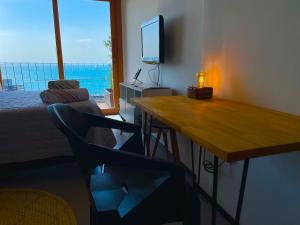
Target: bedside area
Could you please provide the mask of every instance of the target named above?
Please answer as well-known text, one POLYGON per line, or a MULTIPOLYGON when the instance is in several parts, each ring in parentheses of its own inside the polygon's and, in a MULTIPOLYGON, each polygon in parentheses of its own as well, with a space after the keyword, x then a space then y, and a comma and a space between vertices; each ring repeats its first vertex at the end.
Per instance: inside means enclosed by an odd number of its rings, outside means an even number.
POLYGON ((120 112, 119 112, 122 119, 130 123, 134 123, 137 124, 138 122, 138 117, 142 115, 142 111, 133 104, 132 99, 133 98, 145 97, 162 96, 171 96, 173 92, 172 89, 165 87, 158 86, 149 84, 138 84, 124 83, 120 83, 120 96, 119 100, 120 108, 120 112))

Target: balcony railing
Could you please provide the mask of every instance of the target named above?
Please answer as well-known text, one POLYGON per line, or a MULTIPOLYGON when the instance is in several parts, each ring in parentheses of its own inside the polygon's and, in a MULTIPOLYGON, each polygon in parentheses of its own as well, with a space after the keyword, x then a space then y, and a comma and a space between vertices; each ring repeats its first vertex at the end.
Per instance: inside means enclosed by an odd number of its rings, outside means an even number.
MULTIPOLYGON (((0 63, 0 67, 2 78, 2 86, 3 90, 8 91, 22 90, 27 91, 37 91, 44 90, 48 88, 48 81, 53 80, 59 80, 58 69, 58 64, 54 63, 0 63)), ((87 88, 92 96, 97 97, 103 97, 105 90, 111 88, 111 73, 112 69, 110 64, 81 63, 64 63, 64 69, 65 79, 71 80, 76 80, 80 81, 80 87, 87 88)))

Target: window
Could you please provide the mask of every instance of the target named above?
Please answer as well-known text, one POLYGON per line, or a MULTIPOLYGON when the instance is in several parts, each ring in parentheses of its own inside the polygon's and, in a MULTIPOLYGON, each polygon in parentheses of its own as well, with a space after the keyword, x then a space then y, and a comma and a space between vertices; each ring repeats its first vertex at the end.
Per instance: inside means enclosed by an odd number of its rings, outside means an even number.
POLYGON ((101 108, 113 106, 113 99, 107 97, 104 102, 104 95, 110 95, 109 91, 112 87, 112 65, 111 38, 110 2, 78 0, 73 0, 71 5, 69 0, 59 0, 59 10, 62 48, 64 64, 64 75, 65 79, 75 79, 80 81, 82 87, 87 88, 89 92, 100 104, 103 103, 101 108))
POLYGON ((46 89, 48 80, 58 79, 55 38, 53 23, 52 4, 50 0, 2 0, 0 3, 0 61, 2 80, 2 85, 4 90, 24 90, 29 91, 46 89))
POLYGON ((75 79, 81 81, 81 86, 87 88, 103 108, 106 102, 110 112, 116 111, 119 92, 118 83, 122 81, 123 73, 122 63, 121 18, 121 5, 120 0, 93 1, 89 0, 25 0, 1 0, 0 5, 0 81, 4 89, 8 91, 19 90, 31 91, 47 89, 48 80, 67 79, 75 79))

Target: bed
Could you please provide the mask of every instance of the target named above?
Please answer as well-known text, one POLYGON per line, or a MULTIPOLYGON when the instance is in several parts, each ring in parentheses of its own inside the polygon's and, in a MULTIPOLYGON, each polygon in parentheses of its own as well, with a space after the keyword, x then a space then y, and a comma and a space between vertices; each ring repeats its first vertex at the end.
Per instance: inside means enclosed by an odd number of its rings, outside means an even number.
MULTIPOLYGON (((12 92, 0 92, 0 165, 5 165, 13 163, 18 163, 29 162, 48 159, 52 158, 72 156, 72 153, 67 140, 53 124, 47 112, 47 105, 43 104, 40 98, 40 92, 34 92, 14 91, 12 92)), ((91 142, 108 146, 113 147, 116 143, 113 133, 110 129, 96 128, 91 129, 91 130, 86 138, 91 142)), ((89 101, 70 103, 71 106, 80 111, 99 115, 103 115, 101 111, 98 107, 94 100, 90 99, 89 101)))

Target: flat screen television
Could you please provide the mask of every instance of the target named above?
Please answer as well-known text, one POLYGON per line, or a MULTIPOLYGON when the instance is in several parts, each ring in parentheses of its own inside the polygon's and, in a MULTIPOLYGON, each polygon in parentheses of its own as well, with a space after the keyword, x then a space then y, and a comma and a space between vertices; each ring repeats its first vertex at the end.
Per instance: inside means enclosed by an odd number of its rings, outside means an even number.
POLYGON ((142 51, 142 60, 144 63, 153 64, 159 64, 164 62, 164 21, 163 16, 159 16, 154 18, 146 22, 141 25, 141 29, 142 51))

